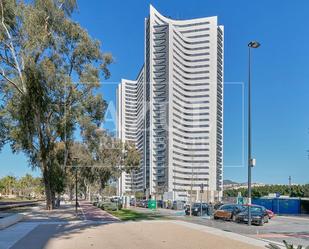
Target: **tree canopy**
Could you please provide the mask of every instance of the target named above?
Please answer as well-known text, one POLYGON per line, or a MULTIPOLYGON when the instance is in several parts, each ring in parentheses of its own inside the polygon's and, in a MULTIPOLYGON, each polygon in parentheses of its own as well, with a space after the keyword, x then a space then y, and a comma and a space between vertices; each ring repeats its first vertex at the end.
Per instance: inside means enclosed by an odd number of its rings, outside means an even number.
MULTIPOLYGON (((286 185, 269 185, 254 187, 252 189, 252 197, 259 197, 266 196, 270 193, 280 193, 280 195, 286 195, 292 197, 309 197, 309 184, 304 184, 306 185, 290 185, 292 186, 286 185)), ((224 196, 233 197, 237 197, 239 191, 240 193, 241 191, 242 196, 247 197, 248 193, 246 188, 240 188, 238 189, 230 189, 224 190, 224 196)))
POLYGON ((27 174, 19 178, 10 175, 0 178, 0 191, 1 195, 15 195, 19 197, 28 197, 26 198, 33 197, 41 197, 43 192, 43 183, 41 178, 39 177, 34 177, 29 174, 27 174))
POLYGON ((106 104, 101 94, 97 92, 102 78, 108 78, 110 74, 107 67, 112 61, 111 55, 102 52, 100 42, 90 37, 86 30, 70 18, 76 7, 76 2, 72 0, 36 0, 24 2, 13 0, 0 0, 0 83, 1 99, 0 122, 0 146, 8 142, 14 152, 22 152, 26 154, 31 165, 42 170, 48 209, 53 208, 53 200, 57 189, 59 178, 63 172, 59 164, 58 144, 64 146, 63 167, 67 164, 67 154, 74 141, 74 133, 79 126, 83 132, 88 127, 99 127, 103 120, 106 104))

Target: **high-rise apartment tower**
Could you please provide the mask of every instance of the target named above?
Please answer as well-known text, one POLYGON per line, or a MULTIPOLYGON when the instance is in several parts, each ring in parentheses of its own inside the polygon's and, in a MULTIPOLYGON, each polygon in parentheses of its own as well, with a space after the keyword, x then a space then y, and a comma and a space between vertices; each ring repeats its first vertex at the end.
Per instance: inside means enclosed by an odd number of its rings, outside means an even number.
POLYGON ((210 201, 222 197, 223 178, 223 77, 224 31, 223 26, 217 24, 217 16, 185 20, 175 20, 162 15, 150 5, 150 16, 145 19, 145 60, 143 66, 135 80, 122 80, 117 92, 118 130, 118 137, 123 141, 131 141, 135 143, 142 156, 141 169, 133 175, 123 173, 118 182, 120 196, 126 192, 143 192, 148 196, 163 196, 170 199, 187 199, 193 188, 192 195, 198 195, 202 186, 210 201))

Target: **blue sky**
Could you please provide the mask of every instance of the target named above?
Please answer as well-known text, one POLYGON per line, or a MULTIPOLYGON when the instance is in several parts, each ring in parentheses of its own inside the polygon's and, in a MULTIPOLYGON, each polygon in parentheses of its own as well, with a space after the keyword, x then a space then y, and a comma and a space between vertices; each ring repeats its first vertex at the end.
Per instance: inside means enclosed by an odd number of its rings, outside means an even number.
MULTIPOLYGON (((247 131, 242 121, 243 97, 242 90, 246 92, 247 72, 247 42, 255 39, 261 42, 261 48, 253 51, 252 104, 253 118, 253 154, 257 160, 257 164, 253 171, 253 181, 269 183, 288 183, 288 176, 292 175, 292 182, 299 183, 309 183, 309 161, 306 152, 309 148, 309 49, 308 45, 309 34, 308 30, 309 24, 308 12, 309 8, 309 1, 304 0, 292 1, 285 0, 259 1, 202 0, 198 1, 172 0, 166 1, 144 1, 140 0, 122 1, 118 0, 110 1, 94 1, 78 0, 79 11, 72 17, 88 30, 92 37, 99 39, 102 43, 103 49, 112 53, 116 61, 111 67, 112 77, 102 85, 102 91, 106 100, 111 102, 111 110, 115 102, 115 92, 116 84, 122 78, 135 79, 144 59, 144 18, 148 16, 150 3, 164 15, 179 19, 185 19, 218 15, 219 23, 225 26, 225 83, 224 174, 224 178, 245 182, 247 171, 243 161, 246 156, 243 152, 247 148, 242 146, 246 138, 241 135, 247 131)), ((9 173, 19 176, 32 171, 27 165, 27 159, 22 155, 13 156, 7 146, 0 154, 0 177, 9 173)), ((108 122, 104 125, 109 129, 113 128, 113 122, 108 122)))

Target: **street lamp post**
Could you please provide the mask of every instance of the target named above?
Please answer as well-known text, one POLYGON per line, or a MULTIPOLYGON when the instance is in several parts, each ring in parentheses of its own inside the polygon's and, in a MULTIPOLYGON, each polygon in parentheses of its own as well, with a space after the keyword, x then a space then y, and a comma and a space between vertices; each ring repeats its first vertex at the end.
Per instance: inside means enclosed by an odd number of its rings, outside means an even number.
POLYGON ((192 199, 193 185, 193 164, 192 167, 191 172, 192 170, 191 175, 191 181, 190 196, 190 216, 192 216, 192 199))
POLYGON ((78 192, 77 194, 78 188, 77 184, 78 182, 77 172, 78 168, 77 162, 78 158, 76 157, 73 158, 74 162, 74 164, 75 168, 74 166, 75 176, 75 213, 77 217, 78 211, 77 212, 78 207, 78 192))
POLYGON ((75 194, 76 192, 75 199, 75 211, 77 216, 78 201, 78 194, 77 191, 78 191, 77 187, 78 189, 77 184, 77 166, 75 169, 75 194))
POLYGON ((207 179, 207 186, 206 184, 207 190, 207 204, 209 204, 209 179, 207 179))
POLYGON ((250 208, 251 202, 251 169, 255 164, 255 159, 252 158, 251 151, 251 49, 260 47, 260 43, 256 41, 250 41, 248 45, 249 59, 248 78, 248 205, 248 224, 250 227, 251 223, 251 206, 250 208))
POLYGON ((191 168, 191 180, 190 195, 190 216, 192 216, 192 195, 194 182, 192 181, 194 181, 193 177, 194 179, 194 170, 193 166, 194 167, 193 163, 194 155, 194 151, 192 151, 191 160, 192 163, 191 168))
POLYGON ((203 210, 202 209, 203 205, 202 207, 203 200, 204 186, 203 182, 200 186, 201 190, 200 188, 200 194, 201 194, 200 198, 201 206, 200 204, 201 211, 200 215, 203 216, 203 210))

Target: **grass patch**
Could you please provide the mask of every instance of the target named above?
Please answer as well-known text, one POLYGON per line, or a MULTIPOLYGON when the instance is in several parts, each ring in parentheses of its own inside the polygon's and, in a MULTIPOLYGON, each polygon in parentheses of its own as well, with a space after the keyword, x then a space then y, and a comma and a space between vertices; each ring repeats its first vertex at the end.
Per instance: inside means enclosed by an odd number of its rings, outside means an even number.
POLYGON ((120 220, 125 221, 132 221, 149 220, 154 220, 163 219, 167 218, 163 216, 155 213, 143 213, 139 212, 129 209, 120 209, 122 210, 114 211, 106 211, 108 212, 114 216, 119 218, 120 220))

